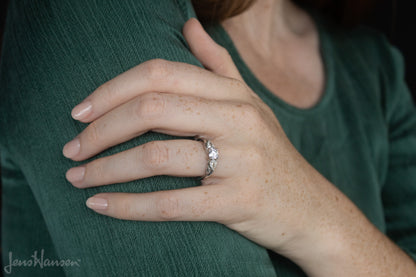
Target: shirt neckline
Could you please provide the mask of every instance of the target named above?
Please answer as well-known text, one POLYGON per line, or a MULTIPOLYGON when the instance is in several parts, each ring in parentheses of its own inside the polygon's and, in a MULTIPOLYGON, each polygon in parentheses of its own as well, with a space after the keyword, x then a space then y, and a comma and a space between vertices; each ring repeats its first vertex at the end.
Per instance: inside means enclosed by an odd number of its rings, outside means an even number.
POLYGON ((306 116, 310 116, 313 114, 319 113, 325 109, 333 95, 334 79, 333 60, 331 54, 332 49, 328 37, 327 37, 323 19, 313 12, 310 14, 316 25, 318 33, 319 45, 320 53, 323 64, 325 77, 323 93, 319 101, 313 106, 309 108, 300 108, 293 106, 274 94, 259 80, 257 78, 245 62, 240 55, 231 38, 223 27, 219 23, 215 26, 226 47, 228 50, 240 72, 247 84, 250 84, 256 88, 257 88, 256 93, 271 106, 276 105, 282 110, 294 115, 306 116))

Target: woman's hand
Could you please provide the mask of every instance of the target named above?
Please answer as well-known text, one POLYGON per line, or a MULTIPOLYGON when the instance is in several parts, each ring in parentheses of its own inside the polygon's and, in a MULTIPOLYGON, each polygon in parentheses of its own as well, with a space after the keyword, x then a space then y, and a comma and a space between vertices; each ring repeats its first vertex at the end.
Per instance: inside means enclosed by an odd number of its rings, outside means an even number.
MULTIPOLYGON (((307 271, 316 272, 312 269, 320 266, 323 258, 329 263, 340 252, 346 250, 342 242, 350 234, 360 237, 360 232, 355 232, 363 226, 369 226, 368 232, 375 232, 374 228, 348 199, 306 162, 289 141, 274 114, 244 82, 227 51, 211 39, 196 20, 192 19, 186 23, 183 33, 193 53, 208 70, 182 63, 159 60, 151 60, 135 67, 101 86, 72 111, 74 119, 91 124, 86 129, 64 147, 64 156, 77 161, 85 160, 108 148, 150 131, 180 136, 197 136, 211 140, 220 153, 217 167, 211 177, 202 180, 202 186, 183 189, 138 194, 118 193, 100 193, 89 199, 86 204, 100 214, 128 220, 163 221, 215 221, 223 224, 265 247, 284 255, 301 265, 307 271)), ((123 182, 159 175, 186 176, 204 176, 207 165, 207 155, 201 141, 181 139, 165 141, 154 141, 114 155, 98 159, 82 166, 70 169, 67 173, 67 179, 76 187, 83 188, 123 182)))

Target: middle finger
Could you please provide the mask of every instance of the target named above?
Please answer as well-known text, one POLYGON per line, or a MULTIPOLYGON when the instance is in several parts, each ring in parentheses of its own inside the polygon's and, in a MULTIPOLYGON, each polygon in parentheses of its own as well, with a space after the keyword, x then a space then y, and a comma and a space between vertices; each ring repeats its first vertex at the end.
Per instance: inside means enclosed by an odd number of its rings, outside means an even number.
POLYGON ((190 136, 201 135, 210 138, 215 138, 217 135, 226 133, 230 123, 229 117, 230 109, 229 103, 189 96, 184 96, 162 93, 149 93, 140 96, 116 108, 93 122, 73 140, 64 146, 63 152, 66 157, 78 161, 86 159, 110 147, 129 140, 151 130, 172 135, 183 136, 190 136))
MULTIPOLYGON (((166 175, 182 177, 193 177, 204 176, 207 165, 207 153, 199 140, 181 140, 153 141, 119 153, 111 156, 101 158, 84 165, 69 169, 66 175, 67 179, 75 186, 79 188, 84 188, 124 182, 160 175, 166 175)), ((214 177, 221 178, 230 175, 231 171, 235 171, 233 160, 235 161, 237 152, 230 147, 226 147, 226 149, 221 149, 219 165, 215 171, 214 177)))

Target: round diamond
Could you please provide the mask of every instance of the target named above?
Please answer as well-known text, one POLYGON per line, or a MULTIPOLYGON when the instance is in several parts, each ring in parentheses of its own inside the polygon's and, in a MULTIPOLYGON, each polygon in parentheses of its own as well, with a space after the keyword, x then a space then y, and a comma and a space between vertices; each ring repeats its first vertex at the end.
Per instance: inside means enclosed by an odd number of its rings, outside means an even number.
POLYGON ((209 150, 208 148, 208 155, 209 159, 213 160, 217 160, 219 156, 218 150, 214 148, 210 148, 209 150))

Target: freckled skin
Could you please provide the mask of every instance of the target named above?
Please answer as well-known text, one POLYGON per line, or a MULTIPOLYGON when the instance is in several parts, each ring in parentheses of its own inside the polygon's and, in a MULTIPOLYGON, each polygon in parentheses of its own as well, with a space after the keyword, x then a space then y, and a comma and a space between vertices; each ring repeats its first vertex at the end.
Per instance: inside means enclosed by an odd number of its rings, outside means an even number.
MULTIPOLYGON (((218 51, 218 56, 210 57, 197 56, 205 66, 216 74, 194 66, 158 60, 151 63, 154 68, 159 69, 164 78, 153 77, 153 86, 184 92, 192 86, 192 94, 180 96, 167 93, 137 95, 135 100, 152 99, 155 103, 149 102, 150 107, 145 107, 137 113, 143 117, 136 125, 146 120, 144 129, 134 130, 135 134, 154 129, 169 134, 185 136, 203 135, 211 140, 220 151, 219 164, 213 175, 202 180, 202 186, 178 190, 133 195, 103 194, 111 203, 106 211, 101 209, 100 213, 119 218, 143 220, 195 220, 220 222, 251 240, 288 258, 299 265, 310 276, 416 276, 415 266, 409 257, 373 226, 352 202, 308 163, 297 151, 287 137, 274 114, 244 82, 229 56, 220 51, 218 46, 210 46, 218 51), (178 72, 186 72, 194 77, 178 81, 173 75, 178 72), (215 90, 203 91, 201 87, 211 87, 221 83, 221 94, 215 90), (131 216, 133 207, 138 210, 134 213, 138 219, 131 216), (214 66, 219 64, 223 65, 219 69, 214 66), (206 80, 212 80, 208 86, 206 80), (183 118, 177 123, 176 118, 183 118)), ((146 177, 168 173, 177 176, 201 176, 206 166, 206 154, 201 144, 190 146, 181 141, 190 148, 171 150, 173 142, 162 144, 148 143, 139 150, 148 155, 147 160, 140 160, 140 155, 134 155, 141 165, 146 164, 151 171, 146 177)), ((142 74, 139 65, 132 77, 136 78, 142 74)), ((190 42, 191 51, 197 42, 190 42)), ((114 107, 123 103, 113 103, 114 107)), ((115 171, 107 176, 119 173, 115 171)))

